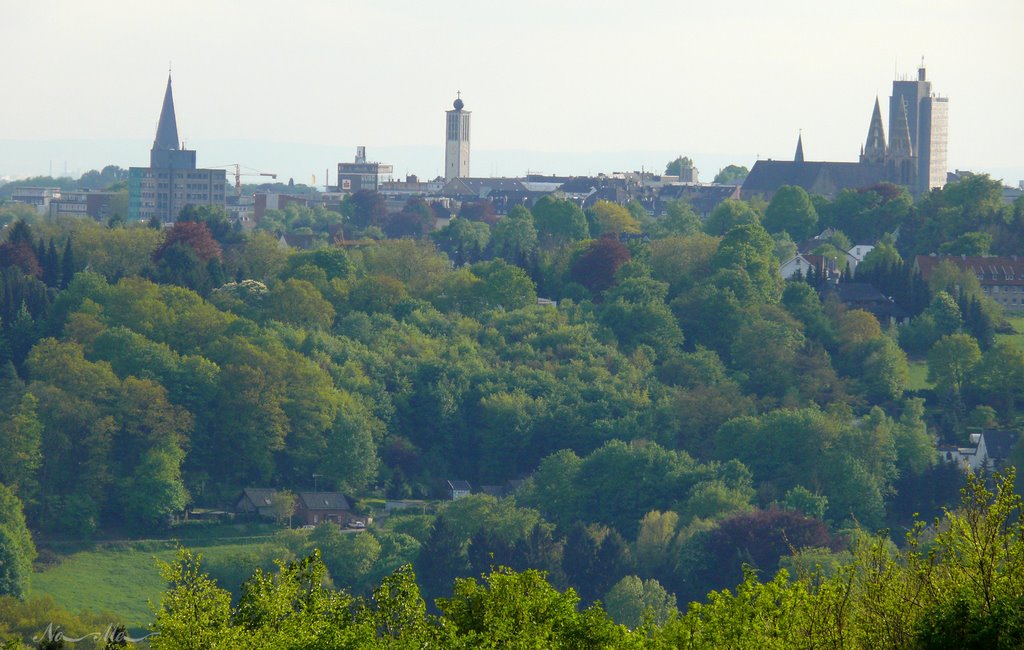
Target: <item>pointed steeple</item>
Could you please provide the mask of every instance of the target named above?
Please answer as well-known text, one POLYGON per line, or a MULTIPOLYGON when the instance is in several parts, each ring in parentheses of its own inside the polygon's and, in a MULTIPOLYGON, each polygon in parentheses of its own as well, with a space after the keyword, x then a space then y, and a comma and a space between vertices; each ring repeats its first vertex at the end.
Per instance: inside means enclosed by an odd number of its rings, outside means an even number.
POLYGON ((880 162, 884 160, 886 153, 886 142, 879 101, 876 95, 876 102, 875 102, 866 143, 862 150, 862 160, 869 162, 880 162))
POLYGON ((897 123, 891 127, 890 155, 896 157, 912 157, 913 153, 906 102, 900 99, 900 107, 897 116, 897 123))
POLYGON ((795 155, 794 162, 800 163, 804 162, 804 155, 802 143, 802 133, 798 135, 798 141, 795 155))
POLYGON ((179 150, 179 143, 173 99, 170 72, 169 74, 164 99, 155 140, 153 146, 153 150, 179 150))

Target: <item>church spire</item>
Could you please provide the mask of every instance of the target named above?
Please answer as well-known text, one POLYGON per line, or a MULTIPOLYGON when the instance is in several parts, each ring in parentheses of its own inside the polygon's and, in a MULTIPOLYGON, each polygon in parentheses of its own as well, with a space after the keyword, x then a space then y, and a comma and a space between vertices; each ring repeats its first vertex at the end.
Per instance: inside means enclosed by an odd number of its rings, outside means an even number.
POLYGON ((862 149, 862 161, 869 162, 880 162, 884 160, 886 153, 886 142, 879 101, 876 95, 876 102, 875 102, 865 146, 862 149))
POLYGON ((909 125, 909 121, 906 104, 904 100, 900 97, 900 105, 896 125, 891 125, 890 155, 898 157, 912 157, 913 151, 909 125))
POLYGON ((170 73, 169 72, 167 84, 155 140, 153 146, 153 150, 179 150, 179 143, 173 99, 170 73))
POLYGON ((802 132, 798 136, 798 141, 795 155, 794 162, 800 163, 804 162, 804 155, 802 143, 802 132))

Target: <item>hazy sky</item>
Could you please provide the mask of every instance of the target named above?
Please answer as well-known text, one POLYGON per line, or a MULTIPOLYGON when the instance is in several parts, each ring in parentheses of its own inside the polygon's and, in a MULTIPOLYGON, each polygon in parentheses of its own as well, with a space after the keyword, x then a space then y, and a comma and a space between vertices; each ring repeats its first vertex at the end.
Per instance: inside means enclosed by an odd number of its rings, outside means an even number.
POLYGON ((750 165, 758 157, 790 158, 801 128, 808 160, 854 160, 866 135, 875 95, 886 103, 894 73, 913 75, 923 55, 934 91, 950 97, 949 168, 990 170, 1013 182, 1024 178, 1024 46, 1019 41, 1024 5, 1020 0, 834 0, 701 2, 645 0, 412 1, 282 1, 0 0, 0 80, 0 176, 47 172, 26 141, 47 141, 45 156, 68 159, 73 170, 106 164, 146 164, 171 61, 179 131, 202 165, 236 162, 263 167, 276 163, 252 150, 283 151, 296 144, 281 173, 306 174, 350 158, 357 143, 392 156, 396 171, 435 175, 443 161, 443 115, 459 89, 472 116, 474 175, 522 173, 532 151, 545 172, 587 173, 595 163, 627 168, 662 164, 665 151, 691 155, 709 180, 724 159, 750 165), (317 160, 302 161, 298 145, 316 145, 317 160), (119 149, 101 148, 103 141, 131 143, 119 149), (232 151, 230 141, 250 143, 232 151), (53 143, 82 140, 78 147, 53 143))

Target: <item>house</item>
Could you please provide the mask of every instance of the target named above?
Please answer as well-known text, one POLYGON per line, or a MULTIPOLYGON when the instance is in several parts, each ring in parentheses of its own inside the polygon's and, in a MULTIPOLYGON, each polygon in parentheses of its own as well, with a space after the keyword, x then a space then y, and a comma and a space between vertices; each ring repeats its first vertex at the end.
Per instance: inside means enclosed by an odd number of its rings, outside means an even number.
POLYGON ((310 233, 285 233, 280 236, 278 242, 279 249, 294 249, 309 250, 315 247, 317 243, 317 235, 310 233))
POLYGON ((970 471, 976 472, 984 470, 989 471, 1002 469, 1019 437, 1017 431, 986 429, 979 433, 971 434, 970 438, 971 446, 961 447, 950 445, 941 445, 936 448, 939 462, 957 463, 965 472, 970 471))
POLYGON ((836 296, 839 301, 849 309, 858 309, 866 311, 874 315, 881 325, 903 324, 909 321, 910 315, 890 298, 883 294, 871 284, 854 282, 842 282, 827 285, 819 292, 823 302, 830 293, 836 296))
POLYGON ((788 280, 798 275, 802 278, 807 278, 812 269, 819 279, 834 280, 838 275, 834 258, 827 258, 821 255, 799 254, 780 265, 780 274, 784 280, 788 280))
POLYGON ((915 268, 926 282, 937 267, 944 262, 949 262, 961 270, 972 273, 976 276, 983 291, 998 304, 1008 311, 1024 312, 1024 258, 1016 255, 1008 256, 993 256, 920 255, 915 258, 915 268))
POLYGON ((687 201, 702 220, 706 219, 719 204, 726 199, 738 199, 740 195, 740 189, 738 185, 707 185, 685 184, 672 184, 661 187, 657 197, 655 212, 660 215, 664 213, 669 202, 680 200, 687 201))
POLYGON ((470 495, 472 490, 470 485, 467 481, 461 480, 446 480, 447 492, 447 496, 453 501, 470 495))
POLYGON ((353 516, 348 498, 340 492, 299 492, 296 507, 295 517, 304 525, 315 525, 327 521, 337 523, 341 525, 346 524, 353 516))
POLYGON ((864 260, 865 256, 875 248, 872 244, 855 244, 849 249, 845 251, 845 256, 844 264, 850 271, 850 277, 856 276, 856 270, 859 264, 864 260))
POLYGON ((234 508, 235 512, 247 514, 254 516, 275 519, 276 515, 273 510, 274 502, 277 492, 274 488, 246 488, 236 501, 234 508))

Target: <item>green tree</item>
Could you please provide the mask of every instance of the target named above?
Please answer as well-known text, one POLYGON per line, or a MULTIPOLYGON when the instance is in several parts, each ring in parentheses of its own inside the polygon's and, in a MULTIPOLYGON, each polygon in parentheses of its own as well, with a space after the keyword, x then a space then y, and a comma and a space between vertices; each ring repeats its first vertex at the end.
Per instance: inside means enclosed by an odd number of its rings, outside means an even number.
POLYGON ((482 301, 486 307, 508 310, 520 309, 536 304, 537 296, 534 283, 524 270, 503 260, 499 259, 475 264, 471 268, 472 273, 483 281, 479 288, 482 301))
POLYGON ((427 593, 435 596, 447 593, 454 578, 464 574, 468 569, 468 559, 466 553, 466 539, 453 530, 444 514, 436 518, 429 537, 421 547, 417 562, 421 584, 427 593))
POLYGON ((676 553, 674 545, 678 530, 679 518, 678 514, 672 511, 663 512, 655 510, 645 514, 641 521, 634 548, 634 554, 637 564, 637 568, 642 575, 651 576, 666 575, 672 570, 676 553))
POLYGON ((801 484, 787 491, 781 504, 788 509, 798 511, 811 518, 823 519, 827 510, 828 505, 828 501, 827 497, 813 493, 805 488, 801 484))
POLYGON ((160 563, 161 576, 169 585, 161 599, 152 628, 156 634, 149 643, 156 650, 199 650, 207 648, 224 647, 243 642, 241 631, 231 627, 231 594, 220 588, 200 568, 201 557, 183 549, 179 549, 177 559, 172 563, 160 563))
POLYGON ((682 169, 692 169, 694 166, 693 161, 689 158, 684 156, 680 156, 666 164, 665 175, 672 176, 679 176, 682 169))
POLYGON ((856 348, 863 354, 862 377, 869 398, 875 401, 896 400, 902 396, 909 382, 909 367, 906 355, 896 342, 890 338, 882 336, 856 348))
POLYGON ((700 218, 694 211, 689 202, 684 200, 669 201, 665 207, 665 215, 652 226, 653 234, 660 237, 671 236, 691 236, 701 231, 702 224, 700 218))
POLYGON ((31 535, 26 525, 21 502, 11 489, 0 483, 0 594, 23 598, 27 593, 32 572, 32 563, 37 555, 31 535))
POLYGON ((704 223, 704 230, 707 234, 719 236, 723 235, 736 226, 747 224, 760 224, 760 216, 748 203, 734 199, 726 199, 719 204, 710 214, 704 223))
POLYGON ((460 266, 480 260, 488 245, 491 235, 491 228, 487 223, 460 218, 453 218, 445 227, 431 233, 431 238, 437 243, 438 247, 449 255, 456 266, 460 266))
POLYGON ((671 618, 678 615, 675 596, 668 593, 656 579, 641 580, 638 576, 626 576, 614 585, 605 596, 603 603, 610 617, 619 624, 633 630, 647 621, 659 626, 663 625, 671 618))
POLYGON ((503 258, 509 262, 521 267, 528 268, 535 264, 538 244, 538 234, 534 224, 533 215, 525 208, 521 206, 515 206, 506 217, 502 218, 493 226, 490 241, 490 245, 495 256, 503 258))
POLYGON ((1013 421, 1016 415, 1016 405, 1018 400, 1024 397, 1024 352, 1007 341, 998 341, 986 351, 976 369, 974 382, 981 391, 993 401, 1006 421, 1013 421))
POLYGON ((760 302, 777 303, 781 295, 782 281, 778 273, 778 266, 773 257, 774 243, 769 234, 757 223, 737 226, 729 230, 721 242, 711 262, 713 269, 734 269, 743 271, 751 283, 751 287, 760 302))
POLYGON ((801 186, 782 186, 775 193, 765 212, 763 223, 764 227, 771 233, 786 231, 796 242, 805 239, 813 234, 818 221, 818 216, 808 194, 801 186))
POLYGON ((950 334, 937 341, 928 354, 928 380, 936 384, 936 389, 942 392, 951 392, 959 394, 969 379, 975 367, 981 359, 981 354, 977 342, 967 334, 950 334))
POLYGON ((615 625, 599 607, 578 610, 579 599, 572 590, 561 594, 545 580, 543 574, 533 569, 518 573, 506 568, 500 568, 483 577, 483 584, 472 578, 457 579, 452 597, 439 600, 438 606, 457 631, 462 647, 523 648, 555 647, 602 648, 624 647, 630 635, 624 628, 615 625))
POLYGON ((544 196, 535 203, 532 209, 534 223, 540 239, 546 247, 557 246, 572 241, 584 240, 589 234, 589 229, 586 218, 582 210, 576 204, 571 201, 544 196))
POLYGON ((333 306, 327 301, 312 283, 297 279, 288 279, 283 282, 275 284, 263 300, 263 312, 267 318, 278 320, 310 329, 320 328, 328 331, 333 323, 335 314, 333 306))
POLYGON ((181 480, 180 469, 184 454, 176 446, 163 449, 154 449, 144 454, 139 464, 124 482, 121 499, 126 520, 133 525, 148 528, 157 527, 167 522, 168 517, 181 511, 188 502, 188 494, 181 480))
POLYGON ((596 224, 596 228, 591 227, 591 231, 594 236, 599 236, 605 234, 638 233, 640 229, 638 222, 625 207, 609 201, 601 200, 596 202, 588 211, 588 215, 592 217, 592 221, 596 224))
POLYGON ((4 461, 0 466, 0 482, 6 485, 23 499, 33 496, 37 485, 36 474, 42 462, 41 444, 43 427, 37 415, 38 399, 31 393, 25 393, 7 414, 0 424, 0 456, 4 461))
POLYGON ((735 185, 740 185, 749 173, 748 167, 731 164, 719 171, 714 178, 713 182, 716 184, 735 185))

